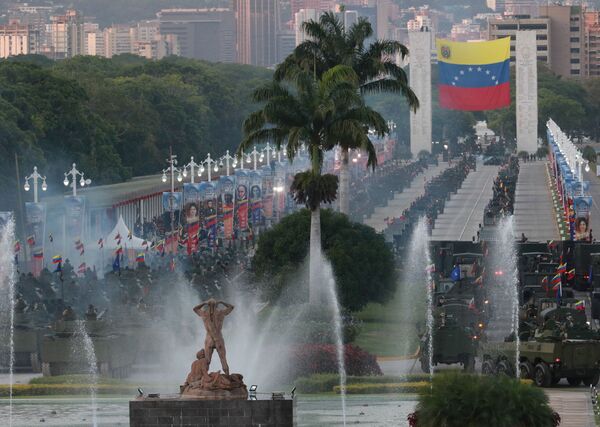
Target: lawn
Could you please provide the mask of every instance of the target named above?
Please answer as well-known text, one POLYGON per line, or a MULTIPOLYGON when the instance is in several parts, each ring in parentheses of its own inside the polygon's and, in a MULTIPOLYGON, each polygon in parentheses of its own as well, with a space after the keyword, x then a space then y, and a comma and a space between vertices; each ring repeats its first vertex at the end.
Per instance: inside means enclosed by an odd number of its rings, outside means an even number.
POLYGON ((404 356, 408 354, 413 354, 417 350, 418 340, 416 328, 414 324, 407 324, 402 317, 398 309, 398 305, 392 301, 388 304, 384 305, 371 303, 360 312, 355 315, 363 322, 361 330, 354 343, 367 351, 378 356, 391 357, 404 356))

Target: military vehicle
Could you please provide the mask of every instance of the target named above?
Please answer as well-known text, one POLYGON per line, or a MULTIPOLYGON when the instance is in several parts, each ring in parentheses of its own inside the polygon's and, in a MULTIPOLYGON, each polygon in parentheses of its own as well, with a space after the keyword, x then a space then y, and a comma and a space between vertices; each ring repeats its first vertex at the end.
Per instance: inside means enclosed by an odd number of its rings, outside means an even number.
MULTIPOLYGON (((447 299, 441 295, 433 311, 434 326, 433 331, 433 356, 432 360, 433 366, 440 364, 452 364, 459 363, 463 365, 465 371, 473 371, 474 369, 482 325, 479 320, 477 313, 469 303, 459 299, 447 299)), ((423 334, 421 338, 419 359, 423 372, 430 372, 429 359, 429 339, 427 334, 423 334)))
MULTIPOLYGON (((600 375, 600 334, 589 327, 584 311, 577 308, 577 299, 564 299, 560 306, 553 299, 538 299, 535 306, 530 305, 523 314, 520 324, 519 367, 521 378, 533 379, 537 386, 546 387, 556 384, 564 377, 572 385, 597 385, 600 375)), ((511 376, 515 375, 515 369, 517 342, 514 336, 509 336, 503 343, 485 343, 482 347, 482 374, 505 374, 511 376)))
POLYGON ((100 375, 120 378, 128 376, 136 357, 136 349, 135 337, 122 334, 101 317, 89 316, 84 320, 78 320, 72 315, 65 316, 63 312, 63 317, 52 325, 51 329, 52 333, 44 336, 41 347, 42 370, 43 376, 50 376, 68 374, 88 373, 90 368, 84 349, 85 341, 84 332, 88 335, 91 342, 97 363, 97 369, 100 375))

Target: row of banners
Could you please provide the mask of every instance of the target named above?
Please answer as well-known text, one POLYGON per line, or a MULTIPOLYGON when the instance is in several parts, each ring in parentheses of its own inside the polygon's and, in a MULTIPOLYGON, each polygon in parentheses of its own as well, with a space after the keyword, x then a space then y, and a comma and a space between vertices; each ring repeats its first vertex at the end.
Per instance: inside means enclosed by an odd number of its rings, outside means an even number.
POLYGON ((559 195, 562 201, 564 218, 569 223, 569 235, 571 240, 580 241, 586 241, 590 240, 590 232, 589 228, 590 214, 590 208, 592 204, 592 197, 588 195, 589 185, 589 181, 581 181, 574 176, 566 160, 560 150, 549 128, 547 128, 547 135, 550 149, 549 154, 559 195))
POLYGON ((217 238, 234 239, 241 233, 258 229, 268 221, 278 217, 285 211, 295 207, 295 203, 284 189, 289 187, 294 175, 304 165, 296 165, 294 169, 275 164, 275 168, 265 166, 255 171, 237 170, 233 176, 222 176, 216 181, 184 184, 182 192, 163 192, 163 207, 168 231, 170 224, 170 212, 174 213, 176 223, 172 226, 179 231, 179 238, 186 244, 188 253, 196 252, 201 241, 209 247, 215 246, 217 238), (277 193, 274 189, 281 189, 277 193))

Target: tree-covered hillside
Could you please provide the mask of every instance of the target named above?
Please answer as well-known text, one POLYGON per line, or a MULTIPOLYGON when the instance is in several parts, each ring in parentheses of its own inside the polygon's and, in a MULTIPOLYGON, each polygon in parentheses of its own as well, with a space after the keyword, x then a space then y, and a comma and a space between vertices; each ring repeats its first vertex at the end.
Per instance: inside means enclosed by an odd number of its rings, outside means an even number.
POLYGON ((0 62, 0 164, 3 172, 0 176, 0 192, 10 196, 1 198, 0 209, 14 208, 15 170, 14 154, 20 155, 22 171, 29 173, 35 164, 49 177, 49 184, 62 182, 62 174, 72 162, 76 162, 97 184, 121 181, 132 176, 155 173, 164 168, 170 145, 183 160, 192 155, 203 156, 208 152, 219 154, 236 148, 241 138, 241 122, 253 108, 250 98, 251 91, 270 77, 271 72, 265 69, 239 65, 214 64, 175 57, 153 62, 129 55, 108 59, 93 57, 80 57, 55 63, 40 57, 19 57, 13 60, 0 62))

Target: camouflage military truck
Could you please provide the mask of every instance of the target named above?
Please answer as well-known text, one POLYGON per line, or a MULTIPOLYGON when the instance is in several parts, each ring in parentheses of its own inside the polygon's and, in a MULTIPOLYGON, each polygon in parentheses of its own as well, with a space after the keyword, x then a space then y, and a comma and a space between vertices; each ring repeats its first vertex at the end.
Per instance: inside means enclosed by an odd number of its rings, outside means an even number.
MULTIPOLYGON (((528 307, 520 322, 519 365, 521 378, 533 379, 537 386, 546 387, 556 384, 564 377, 573 386, 583 383, 587 385, 597 385, 600 375, 600 335, 589 327, 586 319, 585 312, 576 308, 577 303, 575 299, 564 300, 560 306, 550 299, 540 299, 535 307, 528 307)), ((482 346, 482 374, 505 374, 511 376, 516 375, 515 368, 517 343, 513 335, 501 343, 487 343, 482 346)))
MULTIPOLYGON (((434 326, 433 331, 433 366, 440 364, 451 364, 460 363, 466 371, 473 371, 479 343, 482 324, 479 321, 477 312, 473 310, 469 303, 460 299, 447 299, 441 295, 433 311, 434 326)), ((429 359, 429 340, 427 334, 422 334, 421 339, 419 358, 423 372, 430 372, 429 359)))

